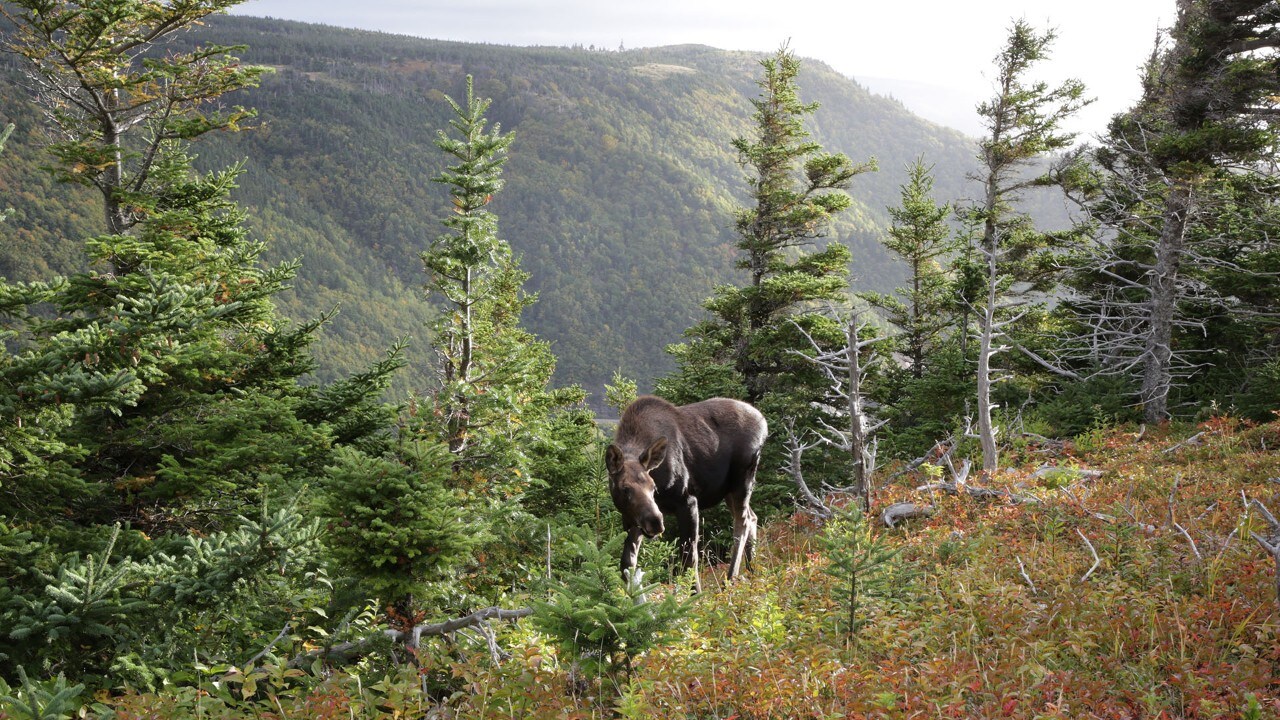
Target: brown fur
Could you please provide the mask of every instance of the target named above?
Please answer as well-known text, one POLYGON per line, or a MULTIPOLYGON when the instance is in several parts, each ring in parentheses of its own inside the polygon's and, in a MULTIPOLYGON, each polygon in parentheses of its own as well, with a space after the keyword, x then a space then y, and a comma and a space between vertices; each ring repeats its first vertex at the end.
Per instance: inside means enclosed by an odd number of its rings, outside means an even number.
POLYGON ((663 514, 675 514, 679 524, 682 566, 697 571, 700 511, 725 501, 734 517, 734 537, 728 577, 737 575, 744 560, 749 564, 756 536, 756 517, 749 504, 761 450, 767 434, 767 421, 754 407, 736 400, 717 398, 679 407, 655 396, 642 396, 625 409, 613 443, 605 452, 611 493, 628 533, 621 560, 623 572, 634 567, 642 537, 655 537, 663 531, 663 514))

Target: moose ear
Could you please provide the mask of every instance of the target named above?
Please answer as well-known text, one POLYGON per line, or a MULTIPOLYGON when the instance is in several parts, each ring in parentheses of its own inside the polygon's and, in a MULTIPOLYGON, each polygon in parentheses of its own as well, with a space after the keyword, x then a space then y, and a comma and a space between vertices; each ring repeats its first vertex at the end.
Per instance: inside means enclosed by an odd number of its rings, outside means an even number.
POLYGON ((605 461, 607 470, 610 475, 616 475, 622 470, 624 459, 621 451, 616 445, 612 444, 606 450, 605 461))
POLYGON ((646 450, 641 455, 639 459, 640 463, 644 466, 647 471, 652 471, 661 465, 666 458, 667 446, 668 444, 666 438, 659 438, 646 450))

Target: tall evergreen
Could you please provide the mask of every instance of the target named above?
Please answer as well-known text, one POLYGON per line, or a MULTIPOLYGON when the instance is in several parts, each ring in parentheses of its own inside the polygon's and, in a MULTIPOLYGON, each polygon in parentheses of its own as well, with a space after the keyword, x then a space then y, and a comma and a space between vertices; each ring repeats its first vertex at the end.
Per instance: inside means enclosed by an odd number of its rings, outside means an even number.
POLYGON ((953 207, 934 199, 931 169, 920 159, 908 167, 908 181, 902 185, 900 205, 888 208, 893 223, 882 243, 904 263, 908 270, 907 282, 892 295, 868 292, 859 295, 880 310, 897 332, 888 339, 887 347, 900 355, 903 363, 881 363, 874 394, 880 406, 878 415, 887 422, 881 434, 890 453, 917 457, 953 429, 955 421, 964 410, 965 389, 973 386, 970 367, 965 362, 965 300, 977 297, 961 287, 965 279, 964 238, 953 232, 948 222, 953 207))
MULTIPOLYGON (((362 374, 326 387, 298 383, 315 366, 308 352, 321 320, 293 326, 276 315, 272 298, 285 289, 297 265, 262 266, 263 243, 249 238, 243 213, 230 198, 240 167, 204 174, 193 171, 187 140, 219 124, 197 110, 185 113, 180 100, 213 99, 240 70, 201 62, 178 69, 179 55, 156 60, 154 41, 203 17, 206 3, 29 3, 13 16, 20 52, 41 75, 51 58, 63 58, 86 73, 85 82, 106 83, 112 112, 128 106, 141 114, 122 124, 152 142, 139 158, 103 138, 101 125, 65 122, 72 111, 43 95, 55 129, 69 133, 52 146, 55 175, 69 181, 89 156, 111 159, 100 180, 112 232, 85 240, 86 271, 37 283, 0 283, 0 308, 7 351, 0 358, 0 566, 22 568, 0 596, 0 625, 19 628, 0 670, 8 678, 13 662, 79 674, 126 673, 139 682, 154 683, 174 660, 184 622, 228 629, 227 641, 208 645, 209 652, 239 654, 285 622, 278 595, 297 595, 301 574, 316 570, 316 535, 299 513, 312 505, 303 488, 323 471, 336 444, 385 447, 392 416, 379 397, 400 362, 394 355, 362 374), (160 110, 139 110, 159 96, 160 110)), ((81 98, 74 82, 66 95, 81 98)))
POLYGON ((1012 314, 1013 309, 1025 302, 1008 297, 1016 281, 1035 283, 1046 279, 1045 256, 1042 252, 1052 238, 1036 230, 1029 216, 1014 209, 1012 203, 1028 188, 1044 183, 1028 171, 1036 160, 1069 147, 1076 136, 1061 129, 1062 122, 1089 101, 1083 100, 1084 88, 1080 81, 1069 80, 1054 88, 1042 81, 1028 81, 1031 68, 1048 57, 1048 50, 1056 35, 1053 31, 1039 33, 1024 20, 1014 21, 1004 47, 996 58, 996 95, 977 107, 988 132, 979 142, 980 172, 977 177, 983 188, 982 201, 969 209, 970 220, 981 230, 976 249, 986 267, 984 296, 976 306, 978 347, 976 386, 977 433, 982 447, 984 472, 995 472, 998 467, 997 428, 993 421, 992 386, 999 378, 993 366, 993 357, 1010 347, 999 343, 1006 331, 1025 311, 1012 314))
POLYGON ((432 343, 437 357, 440 387, 432 394, 428 426, 437 419, 458 471, 510 486, 529 473, 525 446, 535 437, 549 412, 582 399, 577 389, 554 391, 548 389, 555 363, 548 345, 520 327, 521 312, 536 300, 522 290, 527 277, 507 242, 498 235, 498 217, 488 207, 503 186, 501 172, 514 136, 489 123, 485 115, 491 102, 475 96, 470 76, 463 104, 446 97, 453 114, 449 132, 439 130, 436 145, 454 163, 433 179, 449 188, 451 212, 442 222, 446 229, 421 256, 427 276, 427 299, 440 303, 440 314, 432 327, 432 343))
MULTIPOLYGON (((17 0, 0 9, 15 27, 4 46, 27 61, 29 80, 58 139, 48 146, 56 161, 54 172, 60 180, 96 188, 101 193, 107 232, 125 233, 144 217, 133 207, 137 200, 162 191, 161 179, 151 171, 168 142, 190 140, 213 130, 235 129, 253 113, 237 106, 225 109, 216 100, 233 91, 255 86, 268 68, 243 64, 232 53, 243 47, 209 45, 185 51, 155 52, 174 34, 192 29, 204 18, 238 4, 244 0, 106 0, 59 2, 44 0, 17 0)), ((133 269, 125 259, 115 259, 117 272, 133 269)))
POLYGON ((1179 0, 1177 21, 1167 43, 1157 48, 1143 74, 1143 96, 1132 109, 1115 117, 1093 159, 1098 175, 1083 174, 1089 212, 1107 231, 1089 251, 1074 258, 1076 295, 1070 305, 1080 326, 1078 341, 1066 354, 1079 371, 1115 375, 1131 380, 1145 420, 1158 423, 1174 414, 1169 400, 1197 376, 1216 385, 1207 391, 1217 398, 1249 384, 1249 367, 1275 358, 1276 347, 1266 341, 1277 298, 1269 281, 1258 281, 1276 269, 1274 177, 1265 167, 1274 153, 1275 135, 1272 122, 1280 89, 1275 3, 1260 1, 1179 0))
POLYGON ((735 222, 739 252, 738 267, 748 272, 745 286, 721 286, 705 305, 711 317, 685 332, 689 342, 668 348, 679 364, 678 372, 660 383, 661 392, 679 400, 694 400, 714 394, 738 396, 757 405, 771 395, 782 405, 786 394, 797 392, 796 404, 801 406, 822 394, 822 381, 808 363, 791 351, 809 347, 801 328, 830 346, 842 341, 842 327, 813 309, 814 302, 844 300, 850 254, 845 245, 835 241, 818 250, 805 250, 826 234, 834 217, 851 204, 846 190, 853 176, 875 168, 873 162, 856 165, 842 154, 825 153, 804 128, 803 119, 817 110, 817 104, 800 102, 797 80, 801 63, 786 46, 761 62, 764 72, 754 104, 754 135, 733 140, 740 164, 748 171, 747 181, 751 204, 739 210, 735 222))
POLYGON ((951 281, 941 260, 949 260, 960 247, 947 222, 952 209, 948 203, 938 204, 932 195, 933 177, 922 159, 918 159, 908 170, 908 182, 901 187, 901 204, 888 209, 893 223, 882 243, 908 266, 907 286, 898 288, 895 294, 863 293, 862 297, 883 311, 887 320, 901 332, 896 337, 896 349, 909 359, 911 376, 918 380, 925 375, 928 358, 946 329, 955 322, 951 317, 952 293, 951 281))

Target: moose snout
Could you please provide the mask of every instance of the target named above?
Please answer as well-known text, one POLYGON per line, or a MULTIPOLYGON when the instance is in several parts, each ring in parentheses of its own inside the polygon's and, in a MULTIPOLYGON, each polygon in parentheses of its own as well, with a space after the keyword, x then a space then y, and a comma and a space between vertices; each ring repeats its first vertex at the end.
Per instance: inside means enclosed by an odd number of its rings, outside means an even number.
POLYGON ((663 521, 661 516, 650 518, 646 518, 640 522, 640 529, 647 538, 653 538, 662 534, 664 529, 663 521))

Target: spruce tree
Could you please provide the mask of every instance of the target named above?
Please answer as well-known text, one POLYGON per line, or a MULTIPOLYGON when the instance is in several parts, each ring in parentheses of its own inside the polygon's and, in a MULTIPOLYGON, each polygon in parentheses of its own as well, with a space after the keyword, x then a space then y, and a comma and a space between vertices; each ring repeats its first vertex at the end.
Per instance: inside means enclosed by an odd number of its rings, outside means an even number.
POLYGON ((737 266, 748 273, 744 287, 721 286, 705 305, 711 317, 685 332, 689 342, 669 348, 679 366, 677 373, 659 383, 660 391, 676 400, 698 400, 713 394, 736 396, 758 405, 770 394, 783 405, 789 392, 800 406, 822 394, 823 381, 810 365, 791 351, 809 347, 801 329, 828 345, 840 342, 844 334, 838 324, 810 308, 815 303, 845 299, 850 252, 838 241, 816 251, 805 250, 827 234, 832 220, 852 202, 845 190, 855 175, 874 169, 874 162, 855 164, 844 155, 824 152, 804 128, 803 119, 817 110, 817 104, 800 101, 797 82, 801 61, 785 46, 760 62, 764 70, 759 98, 753 99, 755 134, 732 141, 740 163, 746 170, 751 204, 739 210, 735 222, 740 254, 737 266))
POLYGON ((880 417, 886 420, 882 443, 892 454, 917 457, 952 430, 956 419, 964 409, 965 388, 972 385, 971 373, 965 362, 967 300, 974 300, 976 293, 962 289, 965 239, 953 231, 947 221, 953 210, 950 204, 937 202, 932 195, 933 178, 922 157, 908 167, 908 181, 901 186, 901 204, 888 209, 893 223, 882 243, 908 267, 907 283, 891 295, 869 292, 859 295, 880 311, 897 332, 888 338, 889 347, 905 360, 901 363, 882 363, 873 387, 880 417))
POLYGON ((1105 229, 1091 248, 1072 257, 1074 295, 1067 305, 1080 330, 1062 357, 1079 374, 1116 375, 1132 383, 1145 421, 1160 422, 1174 414, 1169 401, 1196 376, 1214 384, 1203 392, 1214 399, 1250 383, 1251 366, 1265 366, 1275 355, 1274 345, 1266 342, 1278 300, 1268 277, 1277 268, 1273 174, 1266 168, 1274 159, 1276 97, 1280 92, 1280 40, 1276 40, 1274 2, 1254 1, 1179 0, 1177 21, 1167 42, 1160 44, 1143 72, 1143 95, 1134 107, 1114 118, 1088 169, 1072 175, 1094 220, 1105 229))
MULTIPOLYGON (((173 34, 190 30, 204 18, 238 4, 244 0, 108 0, 56 2, 45 0, 16 0, 0 10, 14 25, 4 47, 27 61, 28 78, 58 139, 48 147, 57 161, 53 171, 60 180, 96 188, 102 195, 107 232, 117 234, 126 232, 142 219, 133 203, 160 191, 162 180, 151 172, 168 142, 187 141, 214 130, 236 129, 253 114, 241 107, 222 108, 216 100, 233 91, 256 86, 268 68, 243 64, 231 54, 242 47, 204 46, 185 51, 156 52, 173 34)), ((133 269, 122 259, 114 264, 117 273, 133 269)))
POLYGON ((657 584, 644 582, 641 570, 631 570, 624 579, 618 575, 616 559, 622 536, 617 536, 603 549, 592 539, 575 538, 567 544, 567 549, 576 559, 577 568, 551 583, 549 600, 534 602, 534 623, 589 677, 604 674, 616 679, 624 675, 629 678, 637 658, 647 651, 671 640, 679 632, 679 623, 689 611, 690 602, 670 592, 656 602, 649 597, 659 590, 657 584))
POLYGON ((1014 209, 1013 204, 1027 188, 1045 184, 1037 174, 1027 175, 1036 160, 1069 147, 1075 136, 1061 129, 1062 122, 1086 103, 1083 84, 1069 79, 1054 89, 1042 81, 1028 81, 1030 70, 1048 57, 1048 50, 1056 35, 1053 31, 1038 33, 1025 20, 1014 21, 1004 48, 996 58, 996 95, 977 107, 989 133, 981 139, 979 155, 983 193, 981 204, 968 208, 969 220, 981 230, 976 250, 986 268, 983 298, 976 304, 978 347, 976 382, 977 433, 982 447, 984 471, 990 473, 998 470, 997 428, 993 421, 992 385, 1000 379, 993 365, 994 356, 1010 348, 998 343, 1010 326, 1027 311, 1011 312, 1026 301, 1009 297, 1015 282, 1035 283, 1047 280, 1047 255, 1042 252, 1055 238, 1037 231, 1028 216, 1014 209))
POLYGON ((895 337, 895 349, 910 361, 910 374, 916 380, 923 378, 927 370, 927 360, 945 332, 954 322, 950 312, 952 297, 951 281, 941 261, 950 259, 960 248, 947 222, 952 209, 948 203, 938 204, 932 196, 933 178, 922 158, 908 167, 908 182, 901 187, 901 205, 888 209, 893 222, 882 244, 908 266, 908 285, 897 289, 895 294, 863 293, 862 297, 884 312, 885 318, 900 331, 895 337))
POLYGON ((838 625, 843 620, 847 642, 852 642, 861 629, 867 625, 866 609, 871 599, 891 599, 905 593, 905 583, 910 577, 897 560, 900 551, 875 532, 864 510, 855 504, 837 510, 832 518, 828 519, 819 540, 827 556, 828 566, 823 570, 838 581, 833 590, 844 606, 844 617, 837 620, 838 625))
POLYGON ((441 303, 440 314, 432 327, 432 343, 437 357, 440 387, 432 393, 433 404, 425 419, 440 418, 440 427, 459 474, 509 486, 529 471, 526 451, 549 412, 582 399, 577 389, 553 391, 548 388, 555 363, 548 345, 520 327, 521 312, 536 299, 522 291, 529 274, 522 271, 508 244, 498 235, 498 218, 488 207, 503 187, 501 173, 513 135, 489 124, 485 116, 491 101, 475 97, 469 75, 463 104, 446 97, 453 114, 449 132, 439 131, 436 144, 454 164, 433 179, 449 188, 451 212, 442 222, 446 229, 421 256, 427 273, 427 299, 441 303))
POLYGON ((315 509, 306 485, 324 472, 337 443, 379 449, 388 444, 391 414, 380 405, 388 377, 401 363, 396 353, 364 373, 331 386, 305 386, 298 381, 315 367, 308 350, 323 319, 294 326, 277 316, 272 298, 285 289, 297 265, 262 266, 263 243, 249 237, 242 212, 231 198, 240 167, 200 174, 192 166, 188 140, 245 116, 203 112, 203 103, 249 83, 259 71, 239 67, 218 48, 161 56, 155 42, 229 3, 100 2, 96 3, 14 3, 6 8, 16 27, 9 46, 30 62, 38 87, 63 89, 60 97, 38 96, 63 140, 51 145, 59 178, 98 186, 103 193, 108 233, 85 240, 87 271, 26 285, 0 281, 0 318, 7 351, 0 357, 0 548, 17 548, 25 569, 0 595, 0 620, 27 628, 21 647, 0 668, 7 678, 14 662, 98 675, 99 685, 156 681, 167 670, 151 663, 191 663, 190 644, 178 659, 138 640, 181 631, 194 618, 229 629, 226 639, 203 648, 224 657, 264 642, 280 631, 279 595, 299 596, 301 574, 275 550, 288 546, 300 562, 316 544, 300 511, 315 509), (93 598, 75 589, 90 582, 76 565, 93 566, 99 580, 125 579, 118 593, 95 581, 93 598), (221 555, 233 537, 249 540, 251 552, 221 555), (61 625, 65 644, 55 647, 40 640, 61 625), (92 623, 76 612, 91 599, 99 605, 92 623), (288 518, 270 520, 286 505, 288 518), (94 97, 106 104, 95 116, 94 97))

